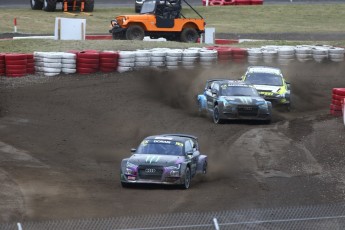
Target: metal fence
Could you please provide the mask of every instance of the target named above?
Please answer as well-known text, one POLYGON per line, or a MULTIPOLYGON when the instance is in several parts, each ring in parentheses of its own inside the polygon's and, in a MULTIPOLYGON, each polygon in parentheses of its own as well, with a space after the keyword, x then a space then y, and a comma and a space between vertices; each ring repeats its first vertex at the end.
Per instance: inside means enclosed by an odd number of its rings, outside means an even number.
POLYGON ((288 230, 301 229, 305 230, 312 229, 329 229, 336 230, 345 229, 345 204, 332 204, 328 205, 307 206, 270 209, 259 209, 196 213, 180 213, 142 216, 109 218, 74 220, 45 221, 43 222, 32 222, 10 223, 0 224, 0 230, 53 230, 57 229, 70 230, 112 230, 121 229, 125 230, 129 229, 136 230, 181 229, 191 230, 194 229, 222 229, 257 229, 261 230, 268 229, 290 229, 288 230))

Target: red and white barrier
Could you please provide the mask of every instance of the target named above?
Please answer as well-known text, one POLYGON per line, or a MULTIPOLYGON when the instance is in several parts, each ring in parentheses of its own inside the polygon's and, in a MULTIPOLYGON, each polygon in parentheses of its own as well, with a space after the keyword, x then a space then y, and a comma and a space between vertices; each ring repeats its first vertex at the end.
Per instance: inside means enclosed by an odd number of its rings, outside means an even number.
POLYGON ((340 116, 344 115, 343 112, 344 108, 345 92, 345 88, 333 88, 332 91, 332 101, 330 105, 330 114, 334 115, 335 116, 340 116))

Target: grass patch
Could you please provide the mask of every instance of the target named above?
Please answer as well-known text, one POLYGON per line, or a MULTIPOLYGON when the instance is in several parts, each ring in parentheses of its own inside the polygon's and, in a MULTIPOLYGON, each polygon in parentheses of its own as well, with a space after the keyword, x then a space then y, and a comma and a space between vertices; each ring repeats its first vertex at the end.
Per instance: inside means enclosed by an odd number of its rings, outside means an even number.
MULTIPOLYGON (((223 33, 279 33, 288 32, 311 33, 316 32, 321 33, 344 32, 345 10, 345 4, 300 4, 286 5, 280 4, 278 5, 246 6, 212 7, 195 7, 205 19, 208 27, 216 27, 216 32, 223 33)), ((74 18, 72 16, 65 14, 60 11, 54 12, 35 11, 30 9, 6 9, 0 9, 0 31, 4 33, 13 31, 13 18, 17 16, 18 24, 18 29, 20 33, 38 34, 53 34, 55 17, 61 17, 74 18)), ((95 9, 92 16, 79 15, 77 18, 87 18, 87 34, 100 33, 108 33, 109 25, 110 20, 118 15, 125 14, 134 14, 133 7, 123 7, 119 8, 101 8, 95 9)), ((196 14, 186 7, 182 13, 187 16, 194 17, 196 14)))
MULTIPOLYGON (((307 4, 281 5, 280 5, 212 7, 195 7, 204 17, 208 27, 216 27, 216 32, 223 33, 282 33, 286 32, 295 33, 311 33, 315 32, 322 33, 331 33, 344 32, 345 10, 345 4, 307 4)), ((72 49, 81 50, 89 49, 104 50, 131 50, 147 48, 165 47, 170 48, 186 48, 191 46, 188 44, 173 42, 112 41, 65 41, 43 40, 2 40, 0 43, 0 52, 22 52, 45 51, 67 51, 72 49)), ((30 9, 0 9, 0 33, 13 32, 13 18, 17 17, 19 33, 38 34, 53 34, 55 18, 60 17, 74 18, 72 16, 65 14, 60 11, 54 12, 34 11, 30 9)), ((92 16, 79 15, 77 18, 87 18, 87 34, 93 34, 97 33, 108 34, 109 22, 114 16, 124 14, 134 14, 134 8, 123 7, 119 8, 103 8, 95 9, 92 16)), ((255 42, 248 42, 235 45, 241 47, 259 47, 265 45, 276 45, 325 44, 337 46, 345 46, 345 39, 344 41, 320 42, 277 41, 255 42)), ((184 9, 183 13, 186 17, 196 15, 188 9, 184 9)), ((193 46, 204 46, 197 44, 193 44, 193 46)))

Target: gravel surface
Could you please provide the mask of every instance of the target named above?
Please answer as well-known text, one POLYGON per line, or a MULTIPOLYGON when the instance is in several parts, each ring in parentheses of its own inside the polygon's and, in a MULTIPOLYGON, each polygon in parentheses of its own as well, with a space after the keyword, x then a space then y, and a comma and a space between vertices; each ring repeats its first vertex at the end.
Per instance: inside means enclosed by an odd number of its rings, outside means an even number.
POLYGON ((269 125, 253 122, 229 122, 223 125, 214 125, 209 118, 196 116, 194 97, 201 90, 206 79, 218 76, 231 76, 236 80, 243 72, 246 65, 221 66, 208 70, 166 72, 152 70, 119 74, 72 75, 49 78, 34 75, 23 78, 0 78, 0 193, 5 199, 0 200, 0 221, 42 220, 155 214, 162 213, 215 211, 254 208, 281 207, 342 202, 344 198, 344 127, 341 119, 328 115, 332 88, 344 86, 345 81, 343 74, 345 65, 332 63, 317 64, 311 63, 303 64, 295 63, 281 68, 292 85, 294 107, 290 113, 275 110, 273 123, 269 125), (119 179, 120 160, 130 154, 130 148, 137 146, 146 135, 175 132, 192 134, 199 137, 202 153, 209 155, 209 172, 206 176, 193 179, 191 190, 184 191, 173 187, 157 186, 141 186, 129 189, 122 189, 119 179))

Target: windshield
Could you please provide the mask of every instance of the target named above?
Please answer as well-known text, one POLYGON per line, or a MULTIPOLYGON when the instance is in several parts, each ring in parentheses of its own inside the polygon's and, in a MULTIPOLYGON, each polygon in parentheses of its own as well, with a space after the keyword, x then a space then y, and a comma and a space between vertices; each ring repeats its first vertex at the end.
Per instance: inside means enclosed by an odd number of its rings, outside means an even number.
POLYGON ((250 84, 257 85, 266 85, 277 86, 281 86, 283 85, 282 78, 280 75, 278 75, 270 73, 250 73, 246 76, 245 81, 245 82, 250 84))
POLYGON ((221 96, 248 96, 252 97, 259 96, 257 91, 255 88, 243 86, 234 86, 222 85, 221 88, 221 96))
POLYGON ((144 1, 143 5, 142 6, 140 14, 141 12, 141 14, 152 13, 155 11, 156 2, 157 1, 153 0, 146 1, 148 0, 144 1))
POLYGON ((175 155, 182 156, 183 154, 183 144, 179 142, 174 142, 170 141, 170 143, 154 143, 151 141, 143 141, 141 145, 139 147, 136 152, 138 154, 146 154, 165 155, 175 155))

